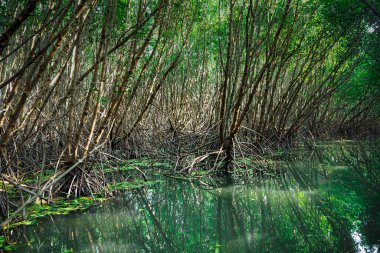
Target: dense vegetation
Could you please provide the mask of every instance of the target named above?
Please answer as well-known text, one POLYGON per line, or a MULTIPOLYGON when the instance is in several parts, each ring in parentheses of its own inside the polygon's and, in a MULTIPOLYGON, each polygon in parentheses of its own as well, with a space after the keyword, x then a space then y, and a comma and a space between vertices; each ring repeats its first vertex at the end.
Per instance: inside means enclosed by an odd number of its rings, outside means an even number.
POLYGON ((68 196, 97 193, 108 183, 102 171, 92 166, 116 158, 128 159, 145 156, 158 157, 170 157, 181 172, 189 172, 194 164, 209 158, 222 160, 216 167, 226 170, 232 169, 231 162, 237 153, 253 153, 265 147, 288 144, 300 136, 314 137, 375 134, 379 132, 380 98, 380 4, 370 0, 218 0, 97 0, 17 1, 0 1, 0 171, 2 175, 1 208, 3 217, 7 217, 13 208, 17 213, 40 197, 48 200, 62 191, 68 196), (18 187, 22 201, 20 206, 7 200, 6 187, 9 183, 18 187), (29 185, 21 184, 23 178, 36 178, 29 185), (23 200, 23 193, 30 196, 28 200, 23 200))

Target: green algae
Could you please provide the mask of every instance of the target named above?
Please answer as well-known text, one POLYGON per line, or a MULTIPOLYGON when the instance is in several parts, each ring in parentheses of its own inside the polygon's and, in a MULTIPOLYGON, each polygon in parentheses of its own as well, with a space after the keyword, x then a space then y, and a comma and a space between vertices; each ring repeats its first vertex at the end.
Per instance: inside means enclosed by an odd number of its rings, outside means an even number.
POLYGON ((109 186, 109 188, 111 191, 122 190, 128 190, 140 188, 146 186, 151 186, 158 183, 162 182, 162 180, 151 181, 137 180, 133 180, 135 181, 125 182, 119 182, 115 184, 109 186))

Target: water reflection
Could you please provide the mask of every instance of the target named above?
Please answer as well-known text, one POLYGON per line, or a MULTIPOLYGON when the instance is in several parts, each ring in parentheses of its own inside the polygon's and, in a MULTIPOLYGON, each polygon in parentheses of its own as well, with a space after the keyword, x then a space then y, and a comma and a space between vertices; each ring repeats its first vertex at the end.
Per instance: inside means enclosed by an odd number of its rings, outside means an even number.
POLYGON ((71 250, 75 252, 377 252, 380 241, 380 195, 379 183, 380 155, 377 146, 364 146, 359 144, 339 145, 323 145, 312 152, 295 152, 290 158, 284 159, 276 165, 281 167, 281 173, 272 177, 260 178, 254 177, 244 181, 234 178, 216 178, 206 181, 187 182, 168 180, 154 187, 126 193, 113 201, 80 214, 52 217, 40 221, 38 225, 20 228, 13 231, 12 239, 23 245, 17 251, 19 252, 62 252, 71 250))

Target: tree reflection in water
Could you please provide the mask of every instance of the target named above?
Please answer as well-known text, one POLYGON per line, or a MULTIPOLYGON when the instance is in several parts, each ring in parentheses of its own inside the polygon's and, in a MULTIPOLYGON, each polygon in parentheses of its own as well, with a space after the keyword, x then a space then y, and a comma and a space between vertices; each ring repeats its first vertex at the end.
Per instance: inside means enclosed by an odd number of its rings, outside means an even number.
POLYGON ((18 248, 17 252, 60 252, 71 249, 75 252, 355 252, 363 249, 374 253, 380 243, 379 183, 380 157, 378 146, 365 146, 357 144, 329 144, 321 146, 312 152, 303 151, 293 152, 292 156, 276 162, 281 172, 274 176, 254 177, 245 180, 229 177, 215 178, 204 181, 187 182, 175 180, 166 180, 157 186, 126 193, 103 205, 82 213, 43 219, 36 225, 17 228, 12 231, 12 239, 22 245, 18 248))

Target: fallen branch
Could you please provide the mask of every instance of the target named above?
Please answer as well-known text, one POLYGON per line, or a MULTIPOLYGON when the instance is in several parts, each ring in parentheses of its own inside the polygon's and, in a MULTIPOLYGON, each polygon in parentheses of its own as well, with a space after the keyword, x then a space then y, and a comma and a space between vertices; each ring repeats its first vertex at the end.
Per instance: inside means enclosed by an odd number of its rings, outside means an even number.
POLYGON ((181 173, 185 172, 186 171, 190 174, 192 170, 193 170, 195 165, 203 161, 209 157, 210 155, 217 154, 218 156, 224 152, 223 150, 219 150, 217 151, 211 152, 201 156, 196 157, 192 162, 190 165, 179 171, 181 173))
POLYGON ((49 183, 50 182, 46 183, 42 189, 36 193, 34 193, 34 196, 29 198, 24 204, 20 207, 9 217, 4 221, 2 222, 0 226, 4 227, 10 223, 16 216, 26 208, 29 204, 34 203, 37 198, 41 196, 47 190, 62 179, 64 177, 76 168, 81 164, 90 156, 104 144, 104 143, 96 147, 90 152, 89 152, 87 156, 85 156, 78 160, 75 164, 70 167, 64 172, 56 177, 55 176, 57 175, 53 175, 51 179, 53 180, 49 183))
MULTIPOLYGON (((6 182, 16 187, 20 190, 33 195, 36 195, 36 193, 26 188, 28 186, 21 184, 19 184, 11 180, 8 176, 4 175, 2 175, 6 180, 3 181, 6 182)), ((48 201, 48 199, 44 197, 41 196, 39 197, 45 200, 48 201)))

